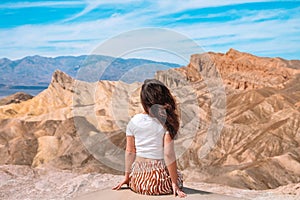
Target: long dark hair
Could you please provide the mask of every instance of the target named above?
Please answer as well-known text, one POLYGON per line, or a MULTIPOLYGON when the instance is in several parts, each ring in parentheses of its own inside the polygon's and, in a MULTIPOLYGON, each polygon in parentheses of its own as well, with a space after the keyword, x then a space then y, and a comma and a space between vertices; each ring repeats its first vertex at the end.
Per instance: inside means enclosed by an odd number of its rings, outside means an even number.
POLYGON ((176 103, 174 98, 167 87, 160 81, 153 79, 146 79, 142 87, 140 95, 142 105, 146 113, 155 118, 159 120, 159 121, 169 133, 172 139, 174 139, 178 131, 179 127, 179 121, 177 111, 176 103))

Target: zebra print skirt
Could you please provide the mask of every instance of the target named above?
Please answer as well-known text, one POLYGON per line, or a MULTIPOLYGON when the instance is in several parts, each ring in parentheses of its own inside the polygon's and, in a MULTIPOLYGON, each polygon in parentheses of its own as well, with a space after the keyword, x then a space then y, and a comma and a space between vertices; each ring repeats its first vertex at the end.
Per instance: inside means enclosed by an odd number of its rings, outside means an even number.
MULTIPOLYGON (((173 190, 172 189, 172 182, 166 165, 163 160, 159 160, 155 161, 139 162, 134 162, 131 169, 129 186, 134 192, 147 195, 154 195, 171 194, 173 190)), ((181 189, 183 186, 183 181, 182 174, 177 170, 178 178, 178 185, 181 189)))

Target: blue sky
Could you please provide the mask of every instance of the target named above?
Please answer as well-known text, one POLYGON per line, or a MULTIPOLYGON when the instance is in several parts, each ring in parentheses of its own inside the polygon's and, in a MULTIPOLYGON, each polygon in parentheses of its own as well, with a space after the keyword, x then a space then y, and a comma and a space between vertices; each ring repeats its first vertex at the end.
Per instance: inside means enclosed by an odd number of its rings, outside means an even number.
MULTIPOLYGON (((155 1, 125 0, 57 0, 48 1, 26 0, 1 0, 0 9, 0 57, 15 59, 31 55, 55 56, 64 55, 76 55, 89 54, 98 46, 112 37, 124 32, 136 29, 148 27, 165 28, 172 30, 184 35, 193 40, 206 51, 225 52, 230 48, 234 48, 238 50, 255 54, 260 56, 281 57, 288 59, 300 59, 300 1, 266 1, 255 0, 251 1, 243 0, 220 0, 216 1, 208 0, 194 1, 196 0, 174 1, 169 0, 155 1)), ((145 58, 173 61, 171 57, 165 56, 156 57, 152 55, 147 57, 145 52, 145 58)), ((134 57, 143 57, 143 52, 130 55, 134 57)))

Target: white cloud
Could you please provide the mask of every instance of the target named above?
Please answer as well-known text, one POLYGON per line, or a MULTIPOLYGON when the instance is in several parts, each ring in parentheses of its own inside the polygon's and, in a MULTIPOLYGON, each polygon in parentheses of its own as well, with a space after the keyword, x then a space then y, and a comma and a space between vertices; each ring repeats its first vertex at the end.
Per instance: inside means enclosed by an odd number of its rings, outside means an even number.
POLYGON ((142 25, 137 22, 133 25, 131 18, 133 17, 131 13, 127 15, 111 17, 107 19, 98 20, 86 22, 67 24, 35 25, 29 25, 8 29, 2 29, 0 32, 0 55, 11 58, 19 58, 28 55, 34 54, 49 55, 54 56, 52 55, 84 54, 88 54, 102 42, 119 33, 137 28, 142 25), (46 50, 48 49, 44 47, 55 48, 55 52, 53 49, 46 50), (61 42, 53 43, 53 41, 63 41, 61 42))
POLYGON ((23 8, 40 7, 48 7, 65 6, 78 5, 82 5, 85 3, 81 1, 48 1, 32 2, 24 1, 24 2, 6 3, 0 5, 0 8, 5 9, 18 9, 23 8))
POLYGON ((258 2, 271 2, 275 0, 225 0, 209 1, 211 0, 206 1, 200 0, 193 0, 177 1, 174 4, 174 0, 165 0, 163 1, 158 1, 156 10, 157 9, 163 11, 160 13, 164 14, 169 13, 175 13, 191 9, 203 8, 210 7, 214 7, 230 5, 237 4, 253 3, 258 2))
MULTIPOLYGON (((300 16, 284 20, 277 19, 258 22, 248 22, 243 19, 237 21, 226 23, 214 23, 213 27, 210 23, 191 25, 183 25, 174 29, 187 35, 192 38, 197 38, 197 42, 207 51, 219 51, 224 52, 231 48, 235 48, 239 50, 259 54, 257 55, 278 56, 283 55, 288 57, 288 52, 294 53, 288 58, 296 59, 296 52, 299 51, 299 40, 300 30, 298 24, 300 24, 300 16)), ((257 15, 264 16, 263 11, 257 13, 257 15)))
POLYGON ((101 6, 101 5, 105 5, 110 4, 110 5, 117 4, 123 4, 132 3, 137 0, 110 0, 112 1, 106 0, 86 0, 84 1, 86 5, 86 6, 83 11, 82 11, 67 19, 63 20, 63 22, 65 22, 69 21, 74 20, 82 16, 83 16, 93 10, 101 6))
MULTIPOLYGON (((104 4, 139 2, 138 0, 123 1, 119 0, 117 1, 87 1, 83 2, 75 1, 73 3, 83 4, 87 7, 81 12, 66 20, 62 23, 47 25, 31 25, 18 27, 10 29, 1 29, 0 34, 0 55, 11 58, 18 58, 29 55, 37 54, 49 56, 89 54, 99 45, 108 39, 123 32, 146 27, 152 24, 155 20, 160 21, 160 17, 169 13, 178 12, 188 9, 210 6, 215 6, 228 5, 236 3, 245 3, 250 1, 224 1, 208 1, 200 3, 191 0, 174 3, 174 1, 166 0, 151 4, 150 7, 141 8, 136 11, 121 15, 115 15, 106 19, 87 21, 89 22, 76 22, 75 19, 86 14, 92 10, 104 4), (74 23, 65 22, 70 20, 74 23)), ((275 13, 274 10, 267 10, 249 11, 240 13, 240 18, 236 20, 228 22, 200 23, 190 24, 175 24, 171 26, 165 26, 196 40, 196 41, 207 50, 226 52, 231 47, 244 51, 263 54, 278 54, 286 52, 294 52, 299 51, 298 37, 300 33, 299 25, 300 19, 299 9, 290 10, 277 9, 275 13), (289 15, 288 19, 279 19, 284 15, 289 15), (259 19, 270 19, 264 21, 259 19)), ((217 14, 214 16, 231 15, 230 12, 217 14)), ((142 57, 143 52, 134 54, 142 57)), ((60 3, 67 3, 70 1, 63 1, 60 3)), ((168 56, 161 56, 162 60, 168 56)), ((56 0, 52 5, 59 3, 56 0)), ((262 2, 260 1, 252 1, 250 2, 262 2)), ((159 28, 159 23, 155 26, 159 28)))

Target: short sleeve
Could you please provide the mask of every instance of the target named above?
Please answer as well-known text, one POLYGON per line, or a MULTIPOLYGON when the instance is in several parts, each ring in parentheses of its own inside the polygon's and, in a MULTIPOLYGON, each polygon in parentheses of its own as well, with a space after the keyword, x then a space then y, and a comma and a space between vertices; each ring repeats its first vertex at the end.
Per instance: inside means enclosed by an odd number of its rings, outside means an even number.
POLYGON ((170 134, 169 131, 166 131, 165 134, 170 134))
POLYGON ((127 125, 126 130, 126 136, 134 136, 134 129, 132 120, 131 119, 127 125))

